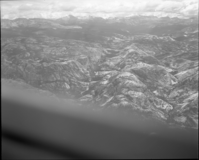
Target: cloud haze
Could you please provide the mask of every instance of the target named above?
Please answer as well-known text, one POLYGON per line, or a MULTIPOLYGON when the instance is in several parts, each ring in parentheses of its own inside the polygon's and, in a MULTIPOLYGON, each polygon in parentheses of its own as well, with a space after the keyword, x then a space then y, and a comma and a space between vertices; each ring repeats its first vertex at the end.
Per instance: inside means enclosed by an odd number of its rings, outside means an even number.
POLYGON ((94 16, 101 16, 105 17, 116 16, 129 16, 135 14, 160 15, 158 16, 191 16, 198 15, 198 0, 58 0, 54 1, 50 0, 28 0, 24 1, 1 1, 1 18, 15 19, 16 18, 56 18, 63 17, 68 15, 87 16, 91 15, 94 16))

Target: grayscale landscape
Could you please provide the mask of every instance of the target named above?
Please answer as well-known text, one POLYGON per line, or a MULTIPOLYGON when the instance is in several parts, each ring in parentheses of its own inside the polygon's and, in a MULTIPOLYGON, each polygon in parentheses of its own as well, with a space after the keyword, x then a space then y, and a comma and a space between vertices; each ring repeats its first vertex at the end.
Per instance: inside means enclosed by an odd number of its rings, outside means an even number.
POLYGON ((127 0, 122 1, 118 0, 113 3, 104 1, 92 0, 70 1, 34 1, 1 1, 1 80, 2 84, 18 86, 26 90, 31 90, 61 99, 69 99, 78 103, 78 105, 87 105, 92 106, 93 110, 100 111, 113 110, 123 114, 128 113, 137 114, 146 119, 149 118, 155 119, 161 123, 174 127, 187 128, 198 130, 198 0, 164 0, 148 1, 144 0, 134 2, 127 0))
POLYGON ((198 16, 193 16, 189 18, 145 16, 146 15, 138 15, 127 17, 115 17, 105 18, 92 16, 84 18, 70 15, 56 19, 40 18, 31 18, 1 19, 1 65, 2 71, 1 76, 6 81, 12 80, 29 85, 42 90, 46 90, 63 97, 69 97, 74 98, 83 103, 90 103, 97 104, 101 110, 109 108, 130 112, 138 112, 156 117, 161 120, 169 123, 194 128, 198 126, 198 16))

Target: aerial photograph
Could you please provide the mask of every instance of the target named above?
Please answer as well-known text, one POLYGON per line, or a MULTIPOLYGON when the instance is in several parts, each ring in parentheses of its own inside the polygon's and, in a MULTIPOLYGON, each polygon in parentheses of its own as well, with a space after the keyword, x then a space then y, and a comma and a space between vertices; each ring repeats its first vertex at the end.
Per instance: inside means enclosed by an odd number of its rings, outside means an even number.
POLYGON ((54 0, 2 0, 0 3, 1 9, 1 92, 2 156, 2 160, 69 159, 184 159, 198 159, 198 59, 199 55, 198 48, 198 0, 54 0))

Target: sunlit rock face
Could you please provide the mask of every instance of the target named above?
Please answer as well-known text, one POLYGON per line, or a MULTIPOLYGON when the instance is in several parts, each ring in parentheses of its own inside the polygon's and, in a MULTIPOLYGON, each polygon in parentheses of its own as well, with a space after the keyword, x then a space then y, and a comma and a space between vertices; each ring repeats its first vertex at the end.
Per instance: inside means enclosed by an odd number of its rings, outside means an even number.
POLYGON ((28 19, 2 20, 1 27, 2 34, 1 41, 1 75, 4 82, 12 80, 22 85, 26 84, 35 88, 53 93, 59 97, 75 99, 81 104, 92 104, 95 109, 114 109, 124 112, 137 112, 147 116, 156 118, 168 124, 175 124, 180 126, 197 128, 198 122, 198 32, 197 21, 193 19, 163 18, 139 16, 141 17, 115 18, 106 19, 100 18, 74 19, 74 17, 63 19, 28 19))

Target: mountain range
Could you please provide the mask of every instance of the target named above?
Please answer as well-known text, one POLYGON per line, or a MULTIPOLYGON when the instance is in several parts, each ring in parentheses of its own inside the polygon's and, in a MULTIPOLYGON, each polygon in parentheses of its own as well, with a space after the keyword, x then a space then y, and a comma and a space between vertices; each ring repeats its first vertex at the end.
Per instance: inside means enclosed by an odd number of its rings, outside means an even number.
POLYGON ((40 90, 48 91, 59 97, 74 99, 80 104, 92 104, 96 110, 117 110, 121 112, 135 112, 147 117, 153 117, 163 122, 171 125, 195 128, 198 126, 198 22, 197 17, 188 18, 186 19, 165 17, 147 16, 139 16, 104 18, 98 17, 80 18, 71 15, 57 19, 53 19, 31 18, 33 19, 20 18, 12 20, 4 19, 1 20, 1 75, 4 82, 12 80, 20 83, 24 83, 40 90))

